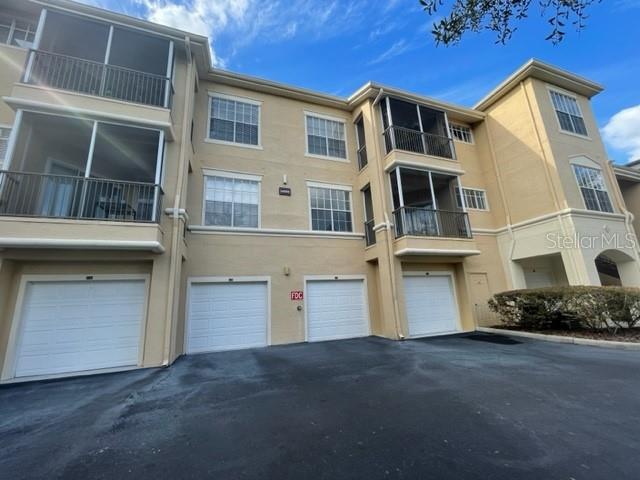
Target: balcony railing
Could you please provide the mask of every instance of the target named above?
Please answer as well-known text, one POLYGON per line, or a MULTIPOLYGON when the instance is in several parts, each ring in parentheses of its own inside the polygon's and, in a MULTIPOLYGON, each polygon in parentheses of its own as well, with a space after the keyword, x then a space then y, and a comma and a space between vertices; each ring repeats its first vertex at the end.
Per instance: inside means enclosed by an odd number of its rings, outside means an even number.
POLYGON ((364 145, 359 148, 357 153, 358 155, 358 164, 359 170, 361 170, 367 165, 368 161, 366 146, 364 145))
POLYGON ((364 223, 365 235, 365 242, 366 246, 370 246, 376 243, 376 234, 374 228, 374 219, 367 221, 364 223))
POLYGON ((11 216, 80 219, 122 221, 150 223, 159 222, 163 193, 161 187, 156 184, 94 178, 8 171, 2 170, 0 174, 0 216, 11 216))
POLYGON ((403 207, 393 211, 396 235, 396 238, 408 235, 415 236, 443 237, 456 238, 472 238, 467 212, 437 210, 424 208, 408 207, 403 207))
POLYGON ((42 85, 55 88, 147 105, 170 108, 173 91, 171 80, 167 77, 74 57, 32 49, 28 58, 23 81, 30 84, 42 85))
POLYGON ((383 133, 386 149, 386 153, 390 153, 393 149, 440 157, 451 159, 455 159, 455 152, 452 139, 447 137, 396 126, 389 126, 383 133))

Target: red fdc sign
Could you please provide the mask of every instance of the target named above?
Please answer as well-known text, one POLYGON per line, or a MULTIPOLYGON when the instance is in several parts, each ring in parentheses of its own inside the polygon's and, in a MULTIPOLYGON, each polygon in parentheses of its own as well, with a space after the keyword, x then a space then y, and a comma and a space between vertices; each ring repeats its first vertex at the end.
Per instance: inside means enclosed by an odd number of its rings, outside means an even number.
POLYGON ((290 292, 290 300, 294 301, 303 300, 303 291, 297 290, 295 290, 290 292))

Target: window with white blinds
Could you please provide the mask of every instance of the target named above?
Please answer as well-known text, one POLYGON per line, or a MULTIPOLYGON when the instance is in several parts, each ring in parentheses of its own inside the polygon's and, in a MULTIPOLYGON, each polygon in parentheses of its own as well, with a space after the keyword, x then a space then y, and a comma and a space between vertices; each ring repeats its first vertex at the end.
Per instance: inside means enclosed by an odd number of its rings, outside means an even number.
POLYGON ((312 230, 317 231, 352 232, 352 224, 350 192, 342 189, 325 188, 317 187, 309 187, 310 207, 312 230))
POLYGON ((205 194, 204 225, 253 228, 259 228, 260 182, 241 177, 235 177, 227 174, 223 175, 205 175, 205 194))
POLYGON ((607 191, 601 170, 573 164, 573 169, 587 209, 596 211, 609 212, 613 212, 613 208, 607 191))
POLYGON ((580 108, 577 102, 576 98, 554 91, 550 91, 551 98, 554 106, 561 129, 568 132, 577 134, 587 136, 587 132, 580 108))
POLYGON ((256 103, 246 102, 236 99, 211 95, 209 135, 209 139, 244 145, 259 146, 259 141, 260 105, 256 103))
POLYGON ((307 147, 307 151, 309 154, 338 159, 347 159, 346 147, 345 126, 344 122, 336 121, 307 114, 306 119, 307 147))

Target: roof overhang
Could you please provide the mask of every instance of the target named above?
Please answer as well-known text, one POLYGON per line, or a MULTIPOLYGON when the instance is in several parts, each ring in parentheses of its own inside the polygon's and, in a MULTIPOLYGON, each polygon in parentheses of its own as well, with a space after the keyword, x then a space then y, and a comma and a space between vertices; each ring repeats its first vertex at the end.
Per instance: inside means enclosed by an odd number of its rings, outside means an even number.
POLYGON ((640 182, 640 171, 629 167, 613 165, 613 168, 616 178, 620 180, 625 180, 633 182, 640 182))
POLYGON ((590 98, 599 93, 603 90, 603 86, 597 83, 541 61, 535 59, 531 59, 518 69, 475 105, 473 108, 482 111, 488 108, 496 102, 524 80, 530 77, 552 84, 590 98))
POLYGON ((307 89, 292 86, 277 82, 272 81, 257 77, 241 74, 217 68, 211 68, 210 71, 201 71, 200 78, 206 80, 221 84, 229 85, 261 92, 290 98, 311 103, 324 105, 345 110, 350 110, 347 100, 341 97, 320 93, 307 89))

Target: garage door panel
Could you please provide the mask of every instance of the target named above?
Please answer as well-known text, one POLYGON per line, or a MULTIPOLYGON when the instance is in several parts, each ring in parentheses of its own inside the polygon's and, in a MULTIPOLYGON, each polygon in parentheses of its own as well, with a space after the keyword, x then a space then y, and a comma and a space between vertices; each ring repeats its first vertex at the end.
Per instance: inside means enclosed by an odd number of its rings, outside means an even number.
POLYGON ((367 309, 365 298, 363 280, 314 280, 307 282, 307 303, 308 341, 317 341, 367 336, 369 332, 367 309))
POLYGON ((26 289, 17 348, 15 376, 47 375, 125 366, 134 366, 138 364, 140 336, 146 301, 146 286, 144 280, 124 280, 102 281, 84 281, 28 282, 26 289))
POLYGON ((195 353, 257 347, 267 345, 268 291, 267 282, 239 282, 235 283, 192 283, 190 290, 188 346, 188 353, 195 353))
POLYGON ((410 336, 419 336, 455 332, 458 327, 457 310, 451 277, 447 275, 433 275, 429 276, 404 276, 405 304, 410 336))

